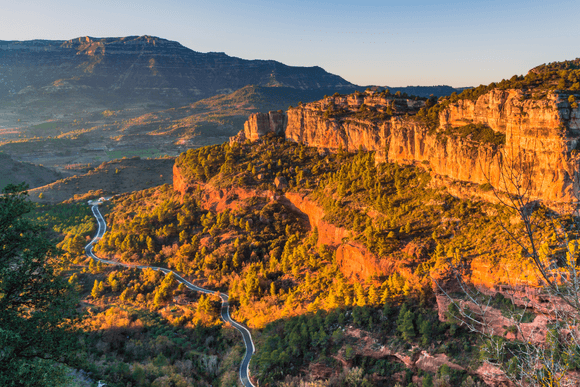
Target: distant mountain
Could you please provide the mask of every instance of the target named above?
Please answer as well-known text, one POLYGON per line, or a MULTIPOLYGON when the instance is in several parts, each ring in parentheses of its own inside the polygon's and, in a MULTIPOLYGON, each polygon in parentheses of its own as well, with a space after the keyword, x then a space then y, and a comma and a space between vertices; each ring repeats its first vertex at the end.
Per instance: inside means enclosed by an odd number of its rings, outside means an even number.
MULTIPOLYGON (((303 90, 286 87, 267 87, 251 85, 242 88, 232 93, 218 95, 177 108, 165 109, 144 114, 128 120, 123 120, 123 112, 115 113, 109 117, 109 133, 115 131, 119 135, 112 141, 105 145, 110 148, 117 147, 129 147, 134 144, 143 147, 146 143, 151 148, 158 148, 159 142, 162 141, 187 147, 197 147, 203 145, 222 143, 243 129, 244 123, 250 114, 258 112, 266 112, 274 110, 285 110, 291 105, 295 106, 300 102, 307 103, 321 99, 326 95, 332 95, 334 90, 303 90), (163 133, 163 137, 158 136, 159 133, 163 133)), ((165 153, 174 154, 176 149, 164 149, 165 153)))
POLYGON ((230 93, 247 85, 280 86, 304 90, 331 89, 336 91, 351 90, 355 86, 338 76, 329 73, 319 67, 299 67, 289 66, 273 60, 247 60, 229 56, 223 53, 200 53, 187 48, 176 42, 149 36, 131 36, 118 38, 79 38, 67 41, 47 40, 17 41, 0 41, 0 99, 8 97, 42 97, 58 95, 62 97, 80 97, 109 102, 138 102, 182 105, 220 94, 230 93))
MULTIPOLYGON (((323 98, 324 96, 333 94, 337 90, 329 89, 302 90, 286 87, 266 87, 253 85, 249 85, 229 94, 219 95, 203 100, 182 108, 193 108, 206 109, 211 108, 221 110, 231 108, 246 108, 251 109, 251 112, 264 112, 281 109, 286 109, 290 105, 295 105, 301 102, 312 102, 323 98)), ((354 86, 350 92, 346 87, 342 93, 348 93, 353 91, 357 88, 354 86)))

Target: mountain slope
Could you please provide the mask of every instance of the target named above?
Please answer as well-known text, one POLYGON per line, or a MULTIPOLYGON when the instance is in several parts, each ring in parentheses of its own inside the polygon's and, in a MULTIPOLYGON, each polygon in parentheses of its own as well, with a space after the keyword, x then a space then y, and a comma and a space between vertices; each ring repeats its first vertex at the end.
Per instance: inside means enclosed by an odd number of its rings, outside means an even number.
POLYGON ((172 170, 174 162, 173 158, 142 159, 134 157, 105 162, 88 172, 56 181, 29 191, 31 201, 46 203, 58 203, 69 200, 84 200, 85 196, 98 196, 130 192, 169 183, 172 181, 172 170))
POLYGON ((14 160, 9 156, 0 152, 0 190, 9 184, 18 184, 24 182, 29 185, 30 188, 33 188, 48 184, 62 178, 62 175, 51 169, 41 166, 29 163, 18 162, 14 160))
POLYGON ((134 102, 153 102, 173 100, 189 102, 236 90, 250 84, 266 86, 285 86, 299 89, 350 88, 354 86, 340 77, 329 73, 319 67, 293 67, 271 60, 246 60, 229 56, 223 53, 200 53, 187 48, 176 42, 149 36, 116 38, 79 38, 66 41, 41 40, 23 41, 0 41, 0 77, 4 80, 0 84, 0 97, 31 95, 42 96, 55 94, 74 95, 84 95, 111 100, 128 99, 134 102))

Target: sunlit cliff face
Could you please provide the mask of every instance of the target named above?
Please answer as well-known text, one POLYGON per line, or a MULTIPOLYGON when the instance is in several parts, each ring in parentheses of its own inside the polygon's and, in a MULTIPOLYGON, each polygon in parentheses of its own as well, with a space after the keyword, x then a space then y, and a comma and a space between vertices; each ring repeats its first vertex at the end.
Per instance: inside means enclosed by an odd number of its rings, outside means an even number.
MULTIPOLYGON (((412 114, 418 110, 417 101, 409 101, 407 105, 395 107, 395 114, 384 116, 383 111, 394 102, 376 97, 335 97, 289 109, 287 113, 287 124, 284 131, 286 138, 307 145, 334 151, 341 149, 351 151, 364 150, 377 152, 377 161, 386 161, 415 164, 429 169, 433 174, 478 185, 489 184, 501 191, 516 192, 519 183, 530 197, 550 202, 557 207, 572 200, 579 189, 573 183, 578 172, 578 157, 575 148, 580 138, 580 108, 575 108, 555 94, 550 94, 548 99, 540 100, 522 99, 521 92, 514 90, 493 90, 475 100, 460 100, 451 104, 440 113, 438 129, 431 128, 412 114), (505 144, 475 141, 469 136, 455 135, 454 130, 470 125, 483 125, 505 135, 505 144), (345 114, 329 115, 326 109, 330 105, 345 114), (374 115, 361 112, 362 104, 374 111, 374 115), (519 176, 508 181, 504 177, 514 174, 519 176)), ((254 140, 274 130, 266 116, 263 120, 257 114, 248 120, 243 134, 244 138, 254 140)))

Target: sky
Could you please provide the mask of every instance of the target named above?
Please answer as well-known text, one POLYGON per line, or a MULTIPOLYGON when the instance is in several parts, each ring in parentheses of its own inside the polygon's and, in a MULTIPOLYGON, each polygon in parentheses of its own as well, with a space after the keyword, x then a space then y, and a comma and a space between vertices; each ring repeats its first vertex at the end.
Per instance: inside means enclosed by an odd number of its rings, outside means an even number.
POLYGON ((0 0, 0 40, 25 40, 36 39, 67 40, 81 36, 106 37, 149 35, 176 41, 193 50, 201 52, 220 52, 246 59, 271 59, 295 66, 319 66, 358 85, 403 86, 451 85, 455 87, 476 86, 527 73, 531 68, 544 63, 580 57, 578 22, 580 7, 579 1, 537 0, 438 1, 400 0, 395 1, 337 0, 332 1, 302 0, 285 1, 265 0, 141 0, 137 1, 121 0, 0 0))

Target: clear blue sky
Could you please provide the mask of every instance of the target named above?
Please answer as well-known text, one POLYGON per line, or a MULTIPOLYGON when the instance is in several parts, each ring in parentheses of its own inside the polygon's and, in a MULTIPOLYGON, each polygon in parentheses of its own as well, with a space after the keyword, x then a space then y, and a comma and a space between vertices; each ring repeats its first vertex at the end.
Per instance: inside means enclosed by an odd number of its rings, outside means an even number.
POLYGON ((177 41, 194 50, 202 52, 216 51, 247 59, 274 59, 290 65, 307 66, 317 65, 356 84, 397 86, 446 84, 454 86, 475 86, 526 73, 528 69, 542 63, 580 57, 578 23, 580 2, 552 0, 425 1, 405 0, 390 1, 342 0, 329 1, 303 0, 284 1, 248 0, 138 0, 17 0, 0 0, 0 40, 58 39, 65 40, 81 36, 105 37, 135 35, 151 35, 177 41))

